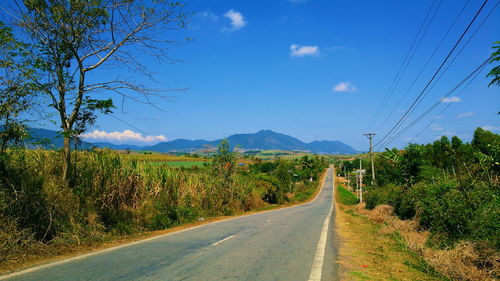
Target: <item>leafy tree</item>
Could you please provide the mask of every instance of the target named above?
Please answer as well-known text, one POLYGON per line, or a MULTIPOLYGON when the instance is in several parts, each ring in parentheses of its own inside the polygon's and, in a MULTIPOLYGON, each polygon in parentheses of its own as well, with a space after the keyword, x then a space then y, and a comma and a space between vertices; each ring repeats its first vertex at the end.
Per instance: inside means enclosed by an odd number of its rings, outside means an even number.
POLYGON ((483 153, 488 155, 493 147, 494 146, 500 146, 500 136, 489 131, 483 129, 479 127, 474 132, 473 139, 471 143, 473 147, 483 153))
POLYGON ((26 120, 21 116, 32 106, 35 93, 37 89, 36 85, 27 79, 27 75, 36 76, 38 63, 31 60, 27 51, 29 46, 17 40, 14 35, 11 28, 0 22, 0 154, 5 152, 8 144, 16 143, 20 143, 27 135, 24 124, 26 120))
MULTIPOLYGON (((493 85, 500 86, 500 65, 496 65, 487 75, 487 77, 493 77, 493 78, 489 84, 489 86, 493 85)), ((495 41, 493 47, 494 51, 491 58, 490 63, 494 63, 500 61, 500 41, 495 41)))
POLYGON ((280 186, 280 191, 283 193, 288 192, 292 192, 293 182, 293 166, 288 162, 284 160, 278 160, 278 164, 276 168, 273 173, 278 180, 279 180, 280 186))
POLYGON ((165 0, 156 1, 136 0, 23 0, 24 7, 18 3, 18 14, 14 17, 21 32, 36 45, 33 49, 34 55, 44 61, 45 82, 30 75, 31 81, 38 83, 43 93, 49 97, 51 106, 56 110, 64 139, 64 154, 63 180, 69 185, 71 153, 71 141, 95 122, 97 111, 104 114, 111 113, 113 102, 111 98, 103 98, 103 92, 121 95, 122 98, 152 104, 149 96, 165 96, 169 90, 153 89, 129 80, 107 79, 97 70, 112 66, 128 68, 130 71, 151 77, 150 73, 138 54, 151 55, 161 60, 169 60, 165 50, 170 45, 177 42, 166 32, 185 27, 186 16, 183 10, 184 3, 165 0))
POLYGON ((231 151, 229 143, 227 139, 221 141, 218 147, 217 153, 213 157, 212 164, 211 162, 212 174, 215 175, 220 180, 220 184, 221 190, 225 196, 229 195, 233 196, 231 187, 232 187, 234 180, 234 176, 236 169, 236 153, 231 151))
POLYGON ((400 170, 401 170, 401 174, 405 182, 407 187, 410 187, 415 184, 418 180, 418 176, 423 162, 422 158, 422 154, 421 147, 416 144, 409 144, 405 149, 405 151, 398 163, 400 170))

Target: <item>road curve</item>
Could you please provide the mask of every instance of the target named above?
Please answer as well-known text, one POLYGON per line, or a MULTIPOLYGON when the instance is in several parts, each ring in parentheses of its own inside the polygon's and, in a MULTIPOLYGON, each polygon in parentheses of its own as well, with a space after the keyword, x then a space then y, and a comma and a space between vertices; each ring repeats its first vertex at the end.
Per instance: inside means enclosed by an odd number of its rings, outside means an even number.
POLYGON ((320 193, 313 201, 302 205, 238 217, 138 242, 106 252, 106 250, 66 261, 49 264, 6 275, 0 276, 0 280, 163 280, 295 280, 299 281, 312 280, 338 280, 335 258, 337 250, 333 228, 335 215, 332 214, 334 173, 333 168, 329 168, 320 193))

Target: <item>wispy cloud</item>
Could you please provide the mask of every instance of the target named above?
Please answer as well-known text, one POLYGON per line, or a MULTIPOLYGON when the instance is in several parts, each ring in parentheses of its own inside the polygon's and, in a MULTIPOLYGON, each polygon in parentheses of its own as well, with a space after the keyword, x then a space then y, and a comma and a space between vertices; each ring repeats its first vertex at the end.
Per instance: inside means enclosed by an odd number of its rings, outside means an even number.
POLYGON ((224 17, 228 18, 230 21, 231 28, 225 28, 225 30, 230 31, 234 31, 239 30, 245 26, 246 26, 247 22, 243 15, 239 12, 234 10, 235 9, 231 9, 225 13, 224 17))
POLYGON ((444 130, 441 126, 436 124, 432 124, 431 127, 432 130, 435 131, 442 131, 444 130))
POLYGON ((197 14, 197 16, 203 19, 206 19, 212 21, 217 21, 219 20, 219 16, 218 16, 209 10, 208 10, 201 12, 197 14))
POLYGON ((349 82, 345 81, 339 83, 332 88, 332 91, 337 92, 352 92, 357 90, 357 88, 349 82))
POLYGON ((156 136, 152 135, 144 136, 140 133, 135 132, 131 130, 125 130, 122 132, 117 131, 111 132, 102 131, 98 130, 94 130, 94 131, 81 135, 81 137, 88 140, 103 141, 107 141, 119 143, 125 143, 129 142, 134 143, 155 143, 165 141, 168 139, 162 135, 158 135, 156 136))
POLYGON ((457 103, 462 101, 460 97, 456 96, 452 97, 443 97, 441 100, 442 103, 457 103))
POLYGON ((487 125, 489 126, 482 126, 481 128, 485 130, 492 131, 498 131, 500 130, 500 126, 491 126, 487 125))
POLYGON ((293 4, 298 4, 307 2, 310 0, 289 0, 289 2, 291 2, 293 4))
POLYGON ((459 119, 463 118, 470 117, 474 116, 476 114, 473 112, 465 112, 467 113, 462 113, 457 115, 458 120, 459 119))
POLYGON ((292 44, 290 47, 290 56, 295 57, 311 56, 315 56, 319 54, 320 51, 318 46, 308 45, 310 46, 303 46, 296 44, 292 44))
POLYGON ((456 133, 452 131, 446 131, 442 133, 442 137, 443 136, 451 137, 456 135, 456 133))

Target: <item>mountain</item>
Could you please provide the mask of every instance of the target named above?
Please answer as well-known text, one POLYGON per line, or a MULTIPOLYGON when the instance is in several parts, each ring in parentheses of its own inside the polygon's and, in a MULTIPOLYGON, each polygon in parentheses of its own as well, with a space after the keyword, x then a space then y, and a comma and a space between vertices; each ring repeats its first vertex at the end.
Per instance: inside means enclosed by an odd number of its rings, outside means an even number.
POLYGON ((307 144, 309 150, 316 152, 314 153, 323 154, 354 154, 359 152, 357 151, 350 146, 340 141, 314 141, 307 144))
POLYGON ((248 149, 273 150, 308 150, 307 145, 303 142, 297 139, 290 136, 274 132, 270 130, 262 130, 258 132, 253 134, 238 134, 232 135, 227 138, 231 146, 240 146, 241 148, 248 149))
MULTIPOLYGON (((236 134, 226 137, 232 148, 237 147, 244 150, 276 150, 299 151, 306 151, 319 154, 353 154, 358 152, 350 146, 339 141, 315 141, 306 143, 296 138, 269 130, 263 130, 252 134, 236 134)), ((80 148, 89 148, 93 147, 106 148, 121 150, 125 149, 164 152, 192 152, 216 147, 223 140, 221 139, 212 141, 202 140, 177 139, 172 141, 164 142, 149 146, 142 146, 122 144, 113 144, 105 142, 90 142, 82 141, 80 148)), ((48 148, 61 148, 63 145, 63 138, 58 132, 44 129, 32 128, 29 131, 33 138, 30 146, 44 139, 50 140, 50 145, 45 144, 43 147, 48 148)))
POLYGON ((101 148, 107 148, 117 150, 127 150, 125 149, 134 150, 143 150, 143 146, 134 145, 124 144, 114 144, 106 142, 91 142, 93 143, 88 143, 96 147, 101 148))
MULTIPOLYGON (((31 148, 38 147, 42 147, 46 149, 60 148, 63 147, 63 141, 64 143, 63 137, 59 132, 51 130, 36 128, 29 128, 28 131, 30 137, 28 146, 31 148)), ((79 146, 80 148, 87 149, 96 145, 88 142, 83 141, 79 146)))
POLYGON ((197 150, 203 148, 204 144, 205 145, 213 143, 211 141, 203 140, 193 140, 181 139, 177 139, 172 141, 166 142, 162 142, 155 145, 149 146, 147 148, 148 150, 164 152, 173 151, 173 150, 178 151, 192 151, 197 150))

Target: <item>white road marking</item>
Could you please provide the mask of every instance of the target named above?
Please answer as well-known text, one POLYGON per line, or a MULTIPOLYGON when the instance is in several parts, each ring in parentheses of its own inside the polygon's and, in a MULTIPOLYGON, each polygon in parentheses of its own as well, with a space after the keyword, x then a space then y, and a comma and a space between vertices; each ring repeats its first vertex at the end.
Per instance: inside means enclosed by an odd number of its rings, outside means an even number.
MULTIPOLYGON (((333 209, 333 197, 332 200, 332 206, 328 214, 325 219, 318 243, 314 260, 311 269, 308 281, 321 281, 322 271, 326 249, 327 238, 328 234, 330 220, 333 209)), ((332 177, 332 187, 333 185, 332 198, 334 193, 334 171, 331 167, 332 177)))
MULTIPOLYGON (((0 280, 6 280, 10 278, 18 276, 59 265, 83 259, 85 258, 102 254, 117 250, 123 248, 162 238, 173 235, 220 223, 241 219, 273 212, 280 212, 294 208, 311 203, 317 200, 322 189, 316 193, 314 198, 310 201, 288 207, 284 208, 267 210, 250 214, 243 215, 236 217, 221 220, 207 223, 176 231, 128 243, 96 251, 81 255, 63 259, 32 267, 22 270, 9 273, 5 273, 2 275, 0 275, 0 280)), ((325 175, 321 186, 323 186, 324 180, 327 179, 325 175)))
POLYGON ((221 243, 234 237, 236 235, 232 235, 230 236, 229 236, 219 241, 212 244, 212 246, 215 246, 221 243))

